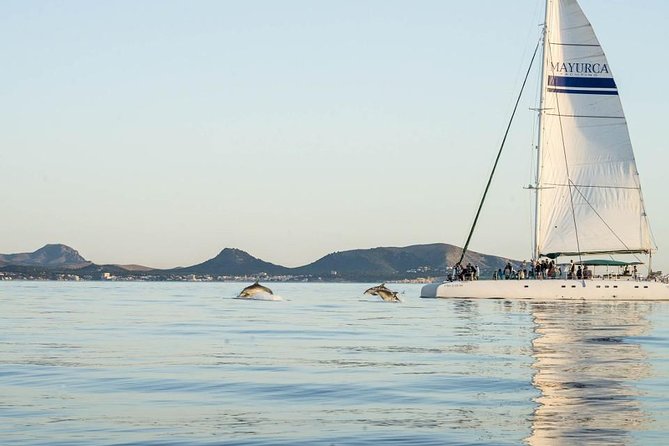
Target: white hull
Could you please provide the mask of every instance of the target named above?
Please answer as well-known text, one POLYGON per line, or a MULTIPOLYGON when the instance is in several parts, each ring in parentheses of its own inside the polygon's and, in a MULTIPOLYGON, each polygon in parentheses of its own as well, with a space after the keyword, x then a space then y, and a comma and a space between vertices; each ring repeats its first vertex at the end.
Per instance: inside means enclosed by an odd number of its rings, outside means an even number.
POLYGON ((669 301, 669 284, 658 282, 622 280, 494 280, 460 281, 428 284, 421 289, 421 297, 426 298, 504 299, 527 299, 543 301, 558 300, 608 300, 631 301, 669 301))

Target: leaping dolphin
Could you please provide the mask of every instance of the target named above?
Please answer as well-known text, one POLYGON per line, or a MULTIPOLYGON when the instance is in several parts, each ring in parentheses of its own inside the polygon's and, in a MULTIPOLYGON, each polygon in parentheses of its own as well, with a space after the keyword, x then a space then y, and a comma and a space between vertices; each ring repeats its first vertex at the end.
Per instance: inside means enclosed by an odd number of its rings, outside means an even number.
POLYGON ((258 279, 253 284, 246 287, 239 293, 238 297, 251 297, 257 294, 261 293, 265 293, 273 295, 272 290, 264 286, 259 284, 258 279))
POLYGON ((382 283, 381 285, 369 288, 363 293, 366 294, 375 295, 381 297, 384 301, 393 302, 401 302, 398 296, 397 292, 391 290, 385 286, 385 283, 382 283))

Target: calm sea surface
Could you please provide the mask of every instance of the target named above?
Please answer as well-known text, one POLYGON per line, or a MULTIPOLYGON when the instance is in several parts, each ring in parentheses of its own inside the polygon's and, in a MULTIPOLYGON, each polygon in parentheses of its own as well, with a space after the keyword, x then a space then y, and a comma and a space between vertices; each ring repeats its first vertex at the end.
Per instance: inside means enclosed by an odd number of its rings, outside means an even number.
POLYGON ((420 285, 391 286, 403 292, 401 304, 386 303, 362 294, 368 284, 269 284, 284 301, 241 300, 233 298, 245 284, 199 283, 112 283, 0 282, 0 445, 88 445, 92 444, 213 445, 222 444, 267 445, 449 445, 667 444, 669 437, 669 303, 537 303, 496 300, 476 301, 419 299, 420 285))

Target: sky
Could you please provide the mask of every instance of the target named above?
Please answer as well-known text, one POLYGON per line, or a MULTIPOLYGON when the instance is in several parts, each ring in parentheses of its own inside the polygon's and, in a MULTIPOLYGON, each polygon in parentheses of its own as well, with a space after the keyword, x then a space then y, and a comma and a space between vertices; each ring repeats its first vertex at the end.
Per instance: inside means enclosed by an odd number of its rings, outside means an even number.
MULTIPOLYGON (((156 267, 186 266, 208 260, 227 246, 242 249, 266 261, 291 266, 305 265, 333 251, 442 242, 463 246, 537 38, 543 17, 543 0, 416 1, 378 0, 115 1, 111 2, 1 0, 0 9, 0 187, 2 192, 1 253, 31 252, 48 243, 66 243, 95 263, 141 264, 156 267)), ((663 87, 669 63, 663 48, 669 11, 667 0, 580 0, 608 56, 626 112, 650 220, 658 247, 654 265, 669 270, 669 210, 664 207, 668 160, 665 132, 669 92, 663 87)), ((538 74, 533 74, 470 248, 476 251, 520 259, 529 258, 531 249, 530 194, 523 189, 531 180, 538 74)))

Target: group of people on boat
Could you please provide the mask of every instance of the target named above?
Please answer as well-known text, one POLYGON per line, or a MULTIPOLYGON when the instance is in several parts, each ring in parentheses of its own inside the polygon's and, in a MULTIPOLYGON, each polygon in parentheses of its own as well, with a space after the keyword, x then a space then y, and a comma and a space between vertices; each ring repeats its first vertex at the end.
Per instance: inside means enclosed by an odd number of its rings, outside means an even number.
POLYGON ((623 272, 623 276, 632 276, 634 280, 638 280, 639 276, 638 275, 637 265, 633 265, 633 269, 631 272, 628 265, 626 265, 623 272))
POLYGON ((570 263, 569 270, 567 274, 567 279, 575 279, 579 280, 584 279, 592 279, 592 270, 589 269, 587 265, 582 266, 578 265, 576 269, 573 260, 570 263))
POLYGON ((478 265, 473 265, 469 263, 464 267, 462 267, 461 263, 457 263, 453 269, 450 279, 452 281, 457 280, 461 281, 472 280, 478 280, 480 273, 480 269, 478 265))
MULTIPOLYGON (((573 260, 567 265, 559 265, 554 260, 545 259, 541 260, 522 261, 517 269, 511 262, 507 262, 504 268, 500 268, 492 273, 492 280, 516 280, 535 279, 539 280, 550 279, 562 279, 585 280, 593 278, 593 270, 587 265, 575 264, 573 260)), ((478 280, 480 275, 480 269, 478 265, 473 265, 470 263, 463 267, 461 263, 457 263, 452 270, 449 280, 454 281, 463 281, 478 280)), ((632 272, 626 265, 623 275, 633 276, 636 281, 638 277, 637 269, 635 265, 632 272)))
MULTIPOLYGON (((493 280, 526 279, 573 279, 577 280, 590 279, 593 277, 593 271, 586 265, 576 265, 572 260, 569 265, 564 266, 556 264, 555 260, 542 259, 544 260, 534 260, 529 262, 523 261, 517 270, 508 261, 504 269, 499 269, 493 273, 493 280)), ((633 275, 636 277, 636 267, 633 275)))
MULTIPOLYGON (((549 279, 564 278, 564 272, 561 266, 556 264, 554 260, 542 259, 544 260, 533 260, 528 263, 524 259, 519 268, 515 269, 509 261, 503 269, 499 269, 493 273, 493 280, 504 280, 515 279, 519 280, 530 279, 549 279)), ((570 269, 567 275, 571 278, 570 274, 575 278, 576 272, 570 269)), ((583 278, 583 272, 579 266, 579 273, 583 278)))
POLYGON ((583 279, 592 279, 592 270, 588 268, 588 265, 575 265, 573 259, 568 266, 563 269, 561 265, 556 264, 554 260, 542 259, 544 260, 532 260, 528 263, 523 260, 516 271, 510 261, 507 263, 503 271, 501 268, 493 273, 493 280, 524 279, 565 279, 563 278, 580 280, 583 279))

